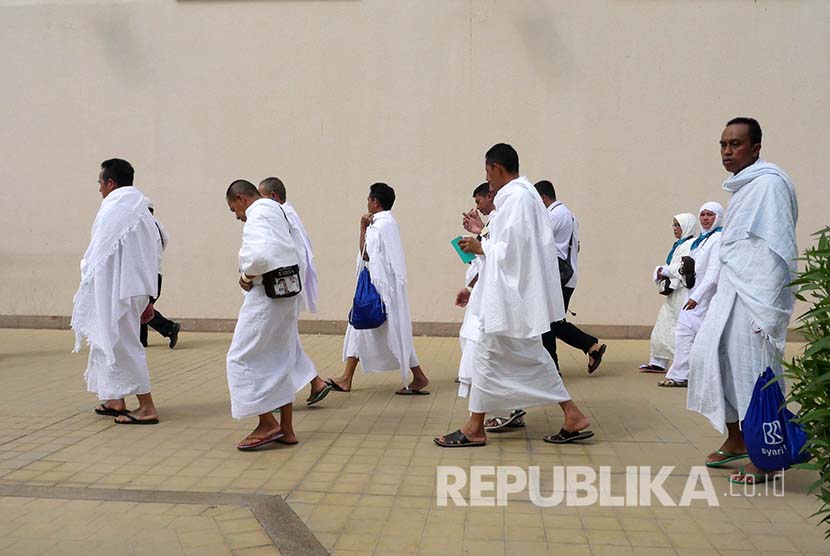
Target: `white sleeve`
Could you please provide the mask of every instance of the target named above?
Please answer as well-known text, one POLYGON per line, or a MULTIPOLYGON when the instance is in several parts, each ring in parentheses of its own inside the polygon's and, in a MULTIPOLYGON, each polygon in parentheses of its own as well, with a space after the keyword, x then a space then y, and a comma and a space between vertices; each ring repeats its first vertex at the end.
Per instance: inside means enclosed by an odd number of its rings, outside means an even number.
POLYGON ((721 266, 720 257, 720 248, 721 242, 717 241, 711 248, 708 261, 703 280, 695 289, 695 296, 694 301, 700 304, 711 299, 715 294, 721 266))

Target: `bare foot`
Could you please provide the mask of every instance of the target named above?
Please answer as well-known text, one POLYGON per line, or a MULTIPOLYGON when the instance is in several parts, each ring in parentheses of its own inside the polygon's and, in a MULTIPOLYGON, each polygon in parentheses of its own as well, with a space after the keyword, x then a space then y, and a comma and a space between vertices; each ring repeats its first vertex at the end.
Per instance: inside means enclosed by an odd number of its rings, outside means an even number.
POLYGON ((572 418, 566 417, 563 427, 567 432, 578 432, 588 428, 591 425, 587 418, 582 414, 579 418, 572 418))
POLYGON ((278 436, 281 432, 281 427, 278 425, 275 427, 268 428, 259 426, 247 436, 245 438, 238 446, 242 448, 260 443, 264 440, 278 436))
POLYGON ((742 443, 730 441, 730 439, 727 439, 718 450, 707 455, 706 462, 711 463, 715 463, 720 462, 738 455, 745 455, 747 452, 746 446, 742 443), (725 452, 727 455, 723 453, 717 453, 720 452, 725 452))
POLYGON ((768 471, 762 470, 753 464, 749 463, 741 468, 741 470, 729 475, 729 480, 734 483, 753 484, 758 484, 766 482, 773 479, 782 473, 779 471, 768 471))
MULTIPOLYGON (((128 414, 140 421, 146 421, 158 419, 158 414, 154 407, 152 408, 144 408, 140 407, 128 414)), ((125 415, 115 417, 116 422, 125 423, 131 421, 131 419, 125 415)))
POLYGON ((126 404, 124 398, 119 400, 108 400, 101 403, 99 407, 112 410, 121 412, 126 411, 126 404))
POLYGON ((425 377, 420 381, 414 380, 407 386, 411 390, 421 390, 425 388, 429 385, 429 380, 425 377))
POLYGON ((469 440, 473 442, 486 441, 487 437, 484 429, 474 429, 469 422, 459 428, 469 440))
POLYGON ((317 377, 311 381, 310 389, 310 393, 306 401, 307 403, 313 399, 329 385, 320 378, 317 377))
POLYGON ((290 431, 284 430, 284 436, 278 441, 281 443, 290 445, 297 444, 298 440, 294 432, 290 431))
POLYGON ((351 392, 351 380, 345 377, 341 376, 341 377, 327 379, 327 382, 332 383, 337 386, 334 388, 336 391, 347 392, 351 392))

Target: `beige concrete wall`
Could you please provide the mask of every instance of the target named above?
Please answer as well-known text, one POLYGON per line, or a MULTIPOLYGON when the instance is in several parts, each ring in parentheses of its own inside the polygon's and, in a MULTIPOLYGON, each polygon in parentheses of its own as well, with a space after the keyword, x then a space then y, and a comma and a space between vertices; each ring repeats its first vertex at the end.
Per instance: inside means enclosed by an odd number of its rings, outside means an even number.
POLYGON ((830 2, 781 0, 659 1, 380 0, 300 1, 0 1, 0 169, 2 173, 0 235, 0 315, 69 315, 78 278, 78 266, 99 201, 96 182, 99 161, 112 156, 127 157, 137 168, 136 184, 153 200, 172 237, 165 264, 164 313, 184 317, 223 318, 235 316, 241 300, 236 283, 236 257, 241 229, 224 204, 223 193, 231 179, 281 176, 314 241, 321 281, 320 319, 345 319, 353 289, 357 226, 370 182, 381 180, 393 184, 399 197, 395 209, 406 246, 413 320, 456 322, 462 313, 451 305, 464 273, 447 241, 461 232, 459 213, 470 206, 470 190, 484 179, 483 154, 496 141, 510 141, 519 151, 523 173, 534 179, 550 178, 582 222, 581 282, 573 303, 580 323, 650 325, 661 301, 648 278, 671 244, 671 215, 696 209, 706 200, 726 201, 717 143, 724 121, 738 114, 758 117, 765 129, 764 155, 791 172, 802 202, 798 236, 803 247, 811 232, 828 223, 825 160, 830 138, 830 2))

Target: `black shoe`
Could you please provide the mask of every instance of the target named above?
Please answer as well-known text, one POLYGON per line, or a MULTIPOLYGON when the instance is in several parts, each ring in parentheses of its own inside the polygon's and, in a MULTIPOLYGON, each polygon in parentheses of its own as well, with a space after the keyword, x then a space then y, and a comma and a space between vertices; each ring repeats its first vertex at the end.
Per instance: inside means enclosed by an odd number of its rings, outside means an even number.
POLYGON ((141 345, 145 348, 149 347, 148 346, 148 344, 147 340, 141 340, 141 345))
POLYGON ((171 333, 169 337, 169 348, 172 349, 175 347, 178 341, 178 335, 180 331, 181 327, 180 323, 174 323, 172 329, 171 333))

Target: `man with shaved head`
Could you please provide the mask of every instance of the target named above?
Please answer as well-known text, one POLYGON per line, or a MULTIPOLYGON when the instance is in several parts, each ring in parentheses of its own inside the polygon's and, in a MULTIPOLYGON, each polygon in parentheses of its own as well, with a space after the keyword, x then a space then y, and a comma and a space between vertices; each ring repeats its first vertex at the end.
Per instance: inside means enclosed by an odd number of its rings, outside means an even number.
MULTIPOLYGON (((273 200, 280 204, 287 217, 293 233, 302 240, 302 256, 305 261, 305 272, 302 277, 303 293, 308 311, 316 314, 317 308, 318 280, 314 262, 314 256, 309 236, 296 210, 287 200, 286 188, 282 180, 276 177, 267 177, 259 183, 258 190, 262 196, 273 200)), ((324 381, 318 375, 311 381, 311 390, 306 401, 309 406, 313 405, 323 400, 333 388, 324 381)))
POLYGON ((303 263, 286 216, 278 204, 262 197, 255 186, 246 180, 234 180, 225 194, 228 207, 244 225, 242 243, 239 253, 239 284, 245 294, 227 358, 227 371, 233 417, 239 419, 258 415, 260 424, 236 447, 242 451, 249 451, 273 442, 298 444, 292 424, 292 406, 296 393, 317 375, 316 370, 301 346, 298 329, 298 317, 303 299, 300 295, 271 297, 266 291, 263 275, 272 271, 302 267, 303 263), (276 408, 280 408, 280 421, 271 412, 276 408))

